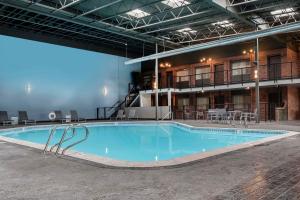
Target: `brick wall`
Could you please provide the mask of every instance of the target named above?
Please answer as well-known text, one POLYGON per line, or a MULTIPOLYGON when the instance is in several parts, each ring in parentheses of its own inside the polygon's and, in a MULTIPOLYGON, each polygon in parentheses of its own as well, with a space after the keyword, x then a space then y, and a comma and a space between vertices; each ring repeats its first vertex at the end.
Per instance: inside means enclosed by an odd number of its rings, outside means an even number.
MULTIPOLYGON (((195 76, 194 76, 196 70, 195 69, 199 67, 205 67, 210 66, 210 72, 215 72, 215 65, 220 65, 220 64, 224 65, 224 71, 228 70, 230 74, 224 74, 224 82, 231 81, 230 71, 231 69, 231 62, 239 60, 250 60, 251 64, 255 60, 255 56, 253 52, 253 54, 249 54, 243 55, 241 52, 241 55, 234 56, 223 58, 214 59, 213 56, 211 61, 203 62, 201 64, 199 57, 199 63, 196 63, 188 65, 174 66, 170 68, 159 69, 161 76, 161 85, 163 88, 167 87, 166 74, 168 72, 173 72, 173 76, 176 76, 176 72, 184 69, 188 70, 190 75, 194 75, 191 77, 191 84, 194 85, 195 83, 195 76)), ((260 51, 260 55, 259 59, 260 63, 260 73, 259 75, 261 79, 268 79, 268 69, 267 64, 268 60, 268 56, 279 55, 282 57, 282 62, 292 61, 296 61, 298 58, 297 52, 292 51, 291 49, 284 48, 282 49, 277 49, 265 51, 260 51)), ((286 65, 282 71, 284 75, 290 74, 290 64, 284 64, 286 65)), ((254 79, 254 69, 251 69, 251 78, 254 79)), ((212 73, 210 77, 212 83, 214 81, 214 77, 212 73)), ((176 78, 172 81, 176 84, 176 78)), ((254 67, 254 65, 251 66, 254 67)))
POLYGON ((293 120, 300 119, 300 87, 294 86, 288 86, 287 88, 287 92, 288 110, 288 120, 293 120))

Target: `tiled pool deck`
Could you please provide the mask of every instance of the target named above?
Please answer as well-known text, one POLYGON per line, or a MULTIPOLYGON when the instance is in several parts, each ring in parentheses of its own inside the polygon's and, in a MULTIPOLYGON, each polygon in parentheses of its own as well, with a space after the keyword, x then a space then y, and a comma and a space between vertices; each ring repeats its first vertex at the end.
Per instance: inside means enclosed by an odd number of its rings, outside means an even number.
MULTIPOLYGON (((298 135, 250 148, 236 151, 204 159, 198 162, 179 167, 149 170, 114 169, 80 160, 59 158, 49 155, 42 155, 39 150, 0 141, 0 199, 89 199, 93 200, 112 199, 183 199, 291 199, 300 199, 300 135, 298 135)), ((283 129, 295 131, 300 131, 300 122, 289 122, 284 124, 270 123, 263 123, 255 128, 262 128, 283 129)), ((192 121, 183 121, 188 124, 203 126, 225 126, 192 121)))

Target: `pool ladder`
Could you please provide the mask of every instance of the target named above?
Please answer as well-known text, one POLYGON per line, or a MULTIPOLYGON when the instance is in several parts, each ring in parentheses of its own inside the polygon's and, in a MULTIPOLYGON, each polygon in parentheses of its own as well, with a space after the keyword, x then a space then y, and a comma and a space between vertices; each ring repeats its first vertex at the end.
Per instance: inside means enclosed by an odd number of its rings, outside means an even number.
POLYGON ((61 138, 60 138, 59 142, 50 147, 49 151, 48 148, 50 142, 58 127, 59 126, 55 126, 50 129, 49 132, 50 133, 48 138, 47 142, 43 151, 44 153, 49 152, 53 152, 56 147, 55 155, 62 154, 60 155, 64 155, 66 151, 67 150, 72 147, 88 139, 89 133, 89 131, 87 127, 83 125, 79 124, 72 124, 66 127, 65 127, 61 138), (63 149, 61 153, 60 152, 61 147, 63 143, 72 139, 76 134, 76 129, 78 129, 79 128, 83 128, 85 131, 85 136, 84 138, 69 145, 63 149), (71 130, 72 132, 71 136, 70 136, 66 138, 67 132, 71 130))

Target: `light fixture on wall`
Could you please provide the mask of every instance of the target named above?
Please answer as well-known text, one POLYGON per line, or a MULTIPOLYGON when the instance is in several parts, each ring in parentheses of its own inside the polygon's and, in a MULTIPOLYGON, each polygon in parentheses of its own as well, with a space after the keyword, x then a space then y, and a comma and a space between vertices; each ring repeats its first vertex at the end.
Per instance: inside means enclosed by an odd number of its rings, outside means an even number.
POLYGON ((257 79, 258 77, 258 70, 255 70, 254 73, 254 78, 257 79))
POLYGON ((167 62, 163 63, 160 63, 160 68, 170 68, 171 66, 171 64, 167 62))
POLYGON ((104 86, 102 92, 104 96, 107 96, 108 94, 108 90, 106 86, 104 86))
POLYGON ((30 94, 32 90, 32 87, 30 83, 29 83, 25 85, 25 92, 28 94, 30 94))
POLYGON ((200 61, 201 63, 206 62, 212 62, 212 58, 210 56, 207 60, 204 56, 201 60, 200 58, 200 61))
POLYGON ((253 54, 255 52, 252 48, 248 50, 243 50, 242 52, 244 55, 249 54, 253 54))
POLYGON ((155 80, 153 83, 153 89, 156 89, 157 87, 155 80))

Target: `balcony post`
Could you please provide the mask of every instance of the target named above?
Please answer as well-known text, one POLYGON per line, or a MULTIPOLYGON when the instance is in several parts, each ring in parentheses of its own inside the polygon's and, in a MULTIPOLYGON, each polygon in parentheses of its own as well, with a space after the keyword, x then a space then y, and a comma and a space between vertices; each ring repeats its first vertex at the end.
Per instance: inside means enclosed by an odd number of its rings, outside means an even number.
POLYGON ((291 79, 293 82, 293 64, 294 63, 290 62, 290 67, 291 71, 290 69, 291 75, 291 79))
MULTIPOLYGON (((158 120, 158 58, 156 58, 155 61, 155 87, 156 85, 155 92, 155 112, 156 120, 158 120)), ((156 53, 158 53, 158 46, 156 42, 156 53)))
POLYGON ((257 114, 256 123, 259 123, 260 121, 260 100, 259 83, 259 38, 256 38, 256 67, 257 75, 255 84, 256 100, 256 106, 257 114))

